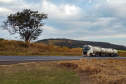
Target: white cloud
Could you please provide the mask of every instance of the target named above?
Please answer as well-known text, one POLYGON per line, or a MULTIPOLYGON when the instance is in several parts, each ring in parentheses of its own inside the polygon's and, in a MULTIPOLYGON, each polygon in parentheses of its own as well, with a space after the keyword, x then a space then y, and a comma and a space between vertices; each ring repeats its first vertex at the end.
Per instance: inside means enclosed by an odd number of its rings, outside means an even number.
POLYGON ((78 15, 80 12, 81 11, 80 8, 74 5, 66 4, 56 5, 44 0, 44 1, 41 2, 41 5, 40 10, 45 12, 45 13, 49 14, 49 18, 53 19, 57 19, 62 20, 67 19, 68 21, 69 18, 74 19, 71 17, 78 15))
MULTIPOLYGON (((7 1, 2 0, 4 1, 0 1, 0 3, 5 3, 3 4, 7 3, 11 3, 8 8, 8 5, 7 5, 3 7, 0 6, 0 7, 2 11, 0 12, 6 12, 6 13, 5 15, 19 11, 23 11, 22 10, 27 8, 33 10, 38 10, 39 12, 43 12, 48 14, 50 20, 51 19, 58 19, 60 20, 67 19, 67 20, 71 18, 71 20, 72 19, 76 19, 79 17, 72 18, 73 17, 78 15, 81 11, 82 10, 78 7, 74 5, 68 4, 61 4, 57 5, 45 0, 43 0, 39 3, 36 4, 32 3, 27 3, 23 0, 13 0, 15 1, 11 0, 5 0, 7 1), (14 12, 11 12, 12 11, 14 12)), ((0 14, 2 16, 5 14, 0 14)))
POLYGON ((29 9, 33 7, 33 4, 28 4, 23 0, 0 0, 0 16, 3 16, 4 17, 8 15, 16 13, 18 11, 22 11, 23 9, 27 9, 28 8, 29 9))
POLYGON ((0 3, 5 3, 3 4, 11 3, 16 1, 18 0, 0 0, 0 3))
MULTIPOLYGON (((111 38, 126 38, 126 35, 111 35, 107 36, 95 36, 85 38, 87 39, 94 39, 97 38, 95 39, 99 38, 98 39, 111 38)), ((83 37, 83 39, 84 39, 84 38, 83 37)))
POLYGON ((68 3, 66 6, 65 4, 64 11, 66 15, 70 15, 75 14, 76 15, 78 11, 78 8, 74 6, 70 6, 68 3))
POLYGON ((112 16, 119 17, 126 18, 126 14, 125 16, 126 12, 126 8, 125 10, 126 6, 126 0, 107 0, 106 2, 102 3, 101 2, 98 6, 98 11, 97 12, 101 13, 102 10, 104 13, 103 15, 107 15, 108 14, 112 16))
POLYGON ((15 40, 13 39, 19 40, 19 34, 11 35, 10 34, 7 30, 4 30, 0 29, 0 38, 8 39, 9 40, 15 40))
POLYGON ((87 1, 90 3, 93 1, 91 0, 87 1))
POLYGON ((15 8, 17 7, 21 6, 22 7, 25 5, 29 5, 25 3, 25 0, 0 0, 0 6, 6 7, 11 9, 12 8, 18 9, 18 8, 15 8))
POLYGON ((8 15, 10 13, 12 13, 12 10, 7 8, 0 7, 0 16, 4 16, 4 17, 8 15))
POLYGON ((58 29, 48 26, 44 26, 43 29, 45 33, 54 34, 60 31, 56 30, 58 29))

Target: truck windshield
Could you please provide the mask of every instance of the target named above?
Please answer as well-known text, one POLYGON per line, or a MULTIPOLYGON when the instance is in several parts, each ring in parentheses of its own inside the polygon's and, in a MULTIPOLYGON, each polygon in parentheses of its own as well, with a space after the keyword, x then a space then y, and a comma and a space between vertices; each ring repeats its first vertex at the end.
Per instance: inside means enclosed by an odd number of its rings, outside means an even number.
POLYGON ((87 51, 91 48, 87 47, 83 47, 84 48, 82 49, 87 51))

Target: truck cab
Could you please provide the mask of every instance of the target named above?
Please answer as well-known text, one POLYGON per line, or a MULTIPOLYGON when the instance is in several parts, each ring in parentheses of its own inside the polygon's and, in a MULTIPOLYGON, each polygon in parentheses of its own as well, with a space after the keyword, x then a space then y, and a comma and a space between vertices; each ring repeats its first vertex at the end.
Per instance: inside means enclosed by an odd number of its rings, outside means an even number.
POLYGON ((83 48, 83 56, 88 56, 86 57, 90 56, 90 52, 88 51, 91 51, 91 46, 89 45, 84 45, 83 48))

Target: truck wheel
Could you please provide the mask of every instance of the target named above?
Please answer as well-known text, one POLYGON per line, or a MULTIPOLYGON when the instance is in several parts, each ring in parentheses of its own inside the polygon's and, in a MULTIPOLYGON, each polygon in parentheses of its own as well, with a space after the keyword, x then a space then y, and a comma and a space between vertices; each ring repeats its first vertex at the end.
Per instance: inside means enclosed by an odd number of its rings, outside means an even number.
POLYGON ((105 57, 109 57, 109 53, 108 55, 106 52, 105 57))
POLYGON ((96 52, 95 57, 98 57, 98 54, 96 52))
POLYGON ((99 54, 97 53, 96 52, 95 57, 99 57, 99 54))
POLYGON ((94 54, 90 53, 90 57, 93 57, 93 55, 94 54))

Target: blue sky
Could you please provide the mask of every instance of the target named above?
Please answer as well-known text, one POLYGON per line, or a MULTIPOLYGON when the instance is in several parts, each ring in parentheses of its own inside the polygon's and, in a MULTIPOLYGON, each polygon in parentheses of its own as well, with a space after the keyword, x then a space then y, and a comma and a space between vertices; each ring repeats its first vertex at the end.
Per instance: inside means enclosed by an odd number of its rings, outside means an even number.
MULTIPOLYGON (((42 27, 44 31, 43 32, 41 36, 39 36, 38 40, 42 39, 55 38, 65 38, 78 40, 95 41, 109 42, 112 43, 126 46, 126 0, 0 0, 0 24, 1 26, 6 19, 7 19, 7 15, 9 15, 17 12, 18 11, 22 11, 23 9, 27 9, 36 10, 40 12, 41 13, 45 12, 44 13, 48 14, 48 19, 43 21, 47 23, 42 27)), ((11 40, 11 39, 16 40, 20 40, 20 38, 18 34, 13 35, 13 36, 9 34, 6 30, 0 30, 0 38, 3 38, 11 40)))

